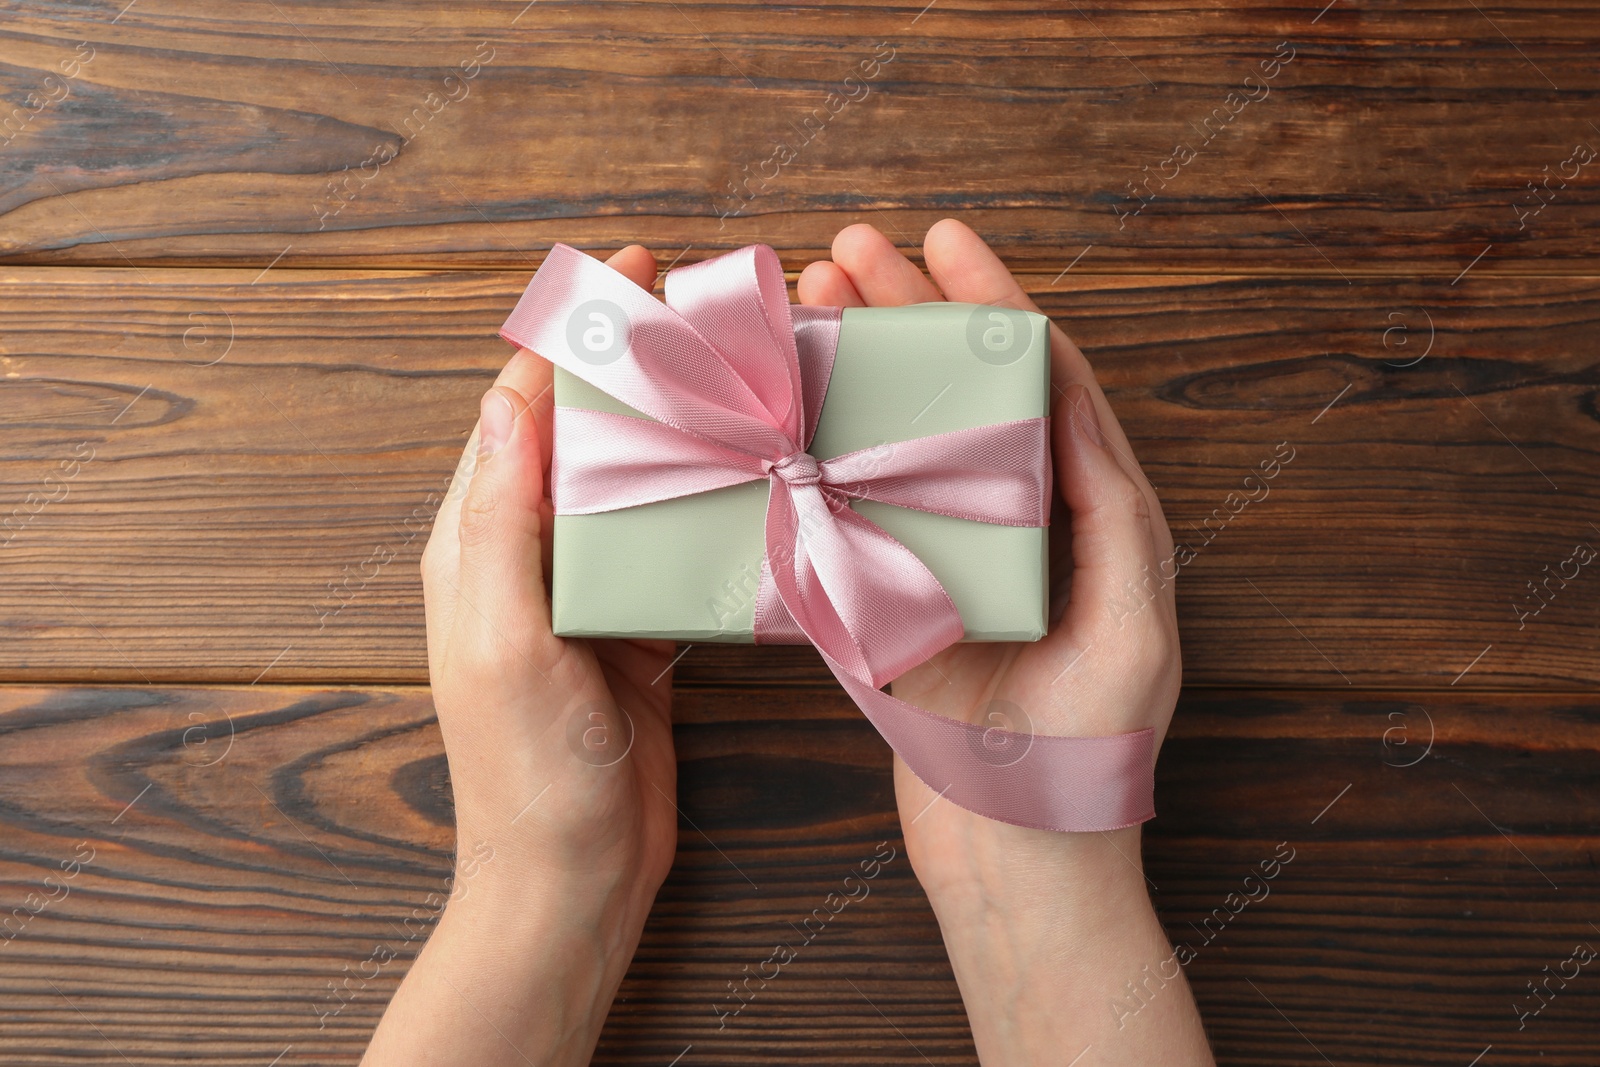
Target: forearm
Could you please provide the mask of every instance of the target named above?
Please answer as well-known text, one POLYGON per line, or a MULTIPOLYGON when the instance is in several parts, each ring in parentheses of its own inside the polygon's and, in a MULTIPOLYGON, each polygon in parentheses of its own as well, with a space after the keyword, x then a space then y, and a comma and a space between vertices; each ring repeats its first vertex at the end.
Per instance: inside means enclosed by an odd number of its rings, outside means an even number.
POLYGON ((994 825, 977 827, 961 847, 966 856, 958 874, 947 865, 952 851, 923 859, 931 874, 925 880, 967 1009, 981 1062, 987 1065, 1055 1064, 1208 1066, 1213 1062, 1182 968, 1151 906, 1140 861, 1138 827, 1101 834, 1055 834, 994 825))
POLYGON ((486 885, 475 879, 464 896, 448 904, 436 929, 391 1002, 363 1060, 364 1067, 425 1062, 436 1065, 563 1067, 588 1063, 608 1011, 637 944, 651 900, 640 893, 637 880, 562 886, 530 874, 527 878, 500 878, 486 885))

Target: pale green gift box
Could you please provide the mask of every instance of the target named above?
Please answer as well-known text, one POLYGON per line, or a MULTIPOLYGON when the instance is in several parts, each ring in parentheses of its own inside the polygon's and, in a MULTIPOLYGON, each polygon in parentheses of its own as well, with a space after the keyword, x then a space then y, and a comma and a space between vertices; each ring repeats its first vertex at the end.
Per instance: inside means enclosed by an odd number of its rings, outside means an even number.
MULTIPOLYGON (((568 636, 666 638, 694 642, 752 642, 755 600, 764 552, 764 520, 770 484, 764 479, 690 496, 597 514, 555 516, 551 605, 555 633, 568 636)), ((1048 414, 1050 383, 1048 320, 1042 315, 986 305, 929 302, 898 308, 845 308, 831 380, 809 452, 820 459, 893 442, 1048 414)), ((994 525, 859 499, 852 505, 918 556, 944 587, 961 614, 967 641, 1034 641, 1045 635, 1048 608, 1047 529, 994 525)), ((648 418, 560 368, 554 369, 554 397, 557 408, 581 408, 648 418)))

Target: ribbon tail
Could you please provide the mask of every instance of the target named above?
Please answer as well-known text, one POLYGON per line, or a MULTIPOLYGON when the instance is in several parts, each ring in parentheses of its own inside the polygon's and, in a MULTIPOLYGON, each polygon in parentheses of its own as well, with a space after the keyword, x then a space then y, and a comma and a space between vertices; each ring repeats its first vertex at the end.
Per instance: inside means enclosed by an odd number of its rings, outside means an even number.
POLYGON ((981 727, 936 715, 874 688, 851 675, 838 661, 819 649, 833 673, 880 733, 918 778, 943 798, 987 818, 1024 827, 1069 832, 1107 831, 1141 823, 1153 817, 1154 730, 1100 737, 1068 737, 1026 734, 981 727))
POLYGON ((789 611, 776 589, 769 559, 763 558, 758 583, 758 589, 753 620, 754 642, 758 644, 787 645, 808 645, 812 642, 789 611))
MULTIPOLYGON (((768 510, 767 540, 772 584, 796 626, 810 639, 848 694, 918 778, 946 799, 988 818, 1025 827, 1063 831, 1110 830, 1140 823, 1153 816, 1154 730, 1090 738, 1043 736, 986 728, 934 714, 881 691, 877 685, 932 655, 960 636, 960 622, 952 604, 947 620, 933 596, 882 602, 884 592, 906 595, 907 584, 920 585, 909 563, 920 564, 910 552, 847 506, 834 511, 820 486, 790 485, 774 478, 768 510), (878 621, 868 640, 859 639, 858 620, 878 621)), ((943 598, 943 588, 928 574, 932 592, 943 598)))
POLYGON ((827 649, 857 675, 876 686, 892 680, 962 638, 964 630, 958 611, 939 581, 911 551, 870 520, 851 509, 842 496, 821 485, 791 485, 774 476, 767 514, 766 544, 775 586, 792 616, 817 646, 827 649))
MULTIPOLYGON (((1115 830, 1154 817, 1155 730, 1107 737, 1055 737, 984 728, 929 712, 878 689, 878 684, 960 638, 960 619, 950 605, 956 632, 951 636, 933 598, 903 600, 885 613, 874 592, 903 591, 914 576, 894 556, 894 549, 915 561, 908 549, 845 506, 835 512, 819 486, 793 486, 775 479, 766 514, 766 541, 774 589, 797 626, 809 638, 846 692, 918 778, 949 801, 996 821, 1045 830, 1115 830), (871 641, 862 641, 851 627, 858 617, 883 619, 900 633, 873 632, 871 641), (886 644, 898 649, 893 667, 884 660, 886 644), (912 636, 923 643, 915 650, 904 645, 912 636)), ((945 593, 930 575, 932 592, 945 593)))

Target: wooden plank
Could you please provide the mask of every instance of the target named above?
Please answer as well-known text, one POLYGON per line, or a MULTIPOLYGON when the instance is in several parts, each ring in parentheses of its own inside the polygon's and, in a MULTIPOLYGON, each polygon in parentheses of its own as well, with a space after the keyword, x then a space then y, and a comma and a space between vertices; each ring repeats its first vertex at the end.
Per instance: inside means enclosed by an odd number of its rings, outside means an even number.
POLYGON ((1585 272, 1600 246, 1600 133, 1593 110, 1600 14, 1593 6, 1505 0, 1492 5, 1144 4, 1122 8, 1009 4, 774 9, 756 0, 735 4, 457 2, 436 10, 358 0, 246 0, 226 5, 110 0, 65 9, 0 1, 0 94, 10 112, 0 145, 0 255, 15 263, 519 266, 556 240, 612 248, 637 238, 693 259, 756 240, 773 243, 795 267, 825 248, 841 225, 871 220, 914 246, 933 220, 960 212, 1011 261, 1053 275, 1081 253, 1085 271, 1280 270, 1454 274, 1482 254, 1481 270, 1585 272))
MULTIPOLYGON (((8 1063, 131 1062, 265 1063, 290 1049, 283 1062, 353 1063, 450 886, 452 838, 448 780, 426 690, 301 688, 0 688, 0 901, 14 926, 0 941, 0 1058, 8 1063), (57 898, 30 915, 29 893, 57 898), (371 964, 380 945, 396 959, 371 964)), ((1147 869, 1170 936, 1196 949, 1188 970, 1223 1065, 1389 1061, 1459 1067, 1492 1043, 1495 1063, 1589 1064, 1600 1033, 1600 984, 1574 979, 1520 1029, 1515 1006, 1580 943, 1595 946, 1596 826, 1600 824, 1600 707, 1590 695, 1375 692, 1354 697, 1283 690, 1187 692, 1159 767, 1158 816, 1146 838, 1147 869)), ((842 696, 786 686, 745 689, 705 677, 679 686, 676 711, 683 823, 679 852, 602 1041, 597 1064, 665 1064, 692 1044, 686 1063, 820 1062, 854 1064, 976 1062, 936 925, 906 860, 893 808, 887 749, 842 696), (728 983, 762 960, 880 840, 896 850, 867 897, 830 921, 760 995, 719 1027, 728 983)), ((1107 977, 1107 1011, 1122 996, 1132 975, 1107 977)))
MULTIPOLYGON (((493 335, 527 278, 523 273, 246 272, 13 269, 1 273, 0 342, 0 621, 0 678, 39 681, 427 681, 418 558, 483 392, 509 350, 493 335)), ((1197 685, 1574 687, 1600 679, 1600 574, 1573 561, 1575 545, 1600 546, 1599 380, 1591 344, 1600 291, 1593 279, 1470 279, 1462 283, 1229 278, 1101 278, 1029 279, 1044 307, 1084 344, 1163 500, 1172 529, 1196 553, 1177 576, 1189 683, 1197 685)), ((734 671, 743 682, 782 677, 834 685, 810 650, 695 647, 684 663, 734 671)))

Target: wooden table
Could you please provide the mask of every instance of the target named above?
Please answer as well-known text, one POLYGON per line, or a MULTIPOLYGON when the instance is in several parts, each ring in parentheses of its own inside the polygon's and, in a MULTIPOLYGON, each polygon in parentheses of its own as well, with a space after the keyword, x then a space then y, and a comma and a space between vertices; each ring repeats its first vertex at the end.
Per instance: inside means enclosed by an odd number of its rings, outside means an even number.
MULTIPOLYGON (((838 6, 465 0, 428 5, 355 0, 0 0, 0 318, 0 1063, 353 1063, 430 924, 452 868, 451 795, 428 694, 418 561, 433 510, 506 348, 494 333, 545 250, 558 239, 597 251, 643 240, 666 267, 763 240, 797 273, 844 224, 869 221, 912 250, 930 223, 954 213, 982 231, 1092 359, 1180 538, 1200 547, 1178 580, 1187 684, 1163 758, 1145 854, 1156 903, 1172 937, 1197 949, 1188 973, 1223 1064, 1593 1065, 1600 1042, 1600 974, 1572 969, 1577 946, 1600 947, 1600 560, 1600 411, 1600 10, 1591 5, 1385 3, 838 6), (1275 855, 1291 855, 1266 896, 1235 909, 1246 876, 1275 855), (1263 497, 1243 479, 1279 449, 1291 452, 1263 497)), ((676 711, 684 820, 678 856, 596 1055, 602 1064, 975 1063, 969 1032, 932 915, 902 853, 885 748, 809 650, 691 647, 678 665, 676 711), (719 1027, 728 988, 885 840, 898 858, 747 1007, 719 1027)))

